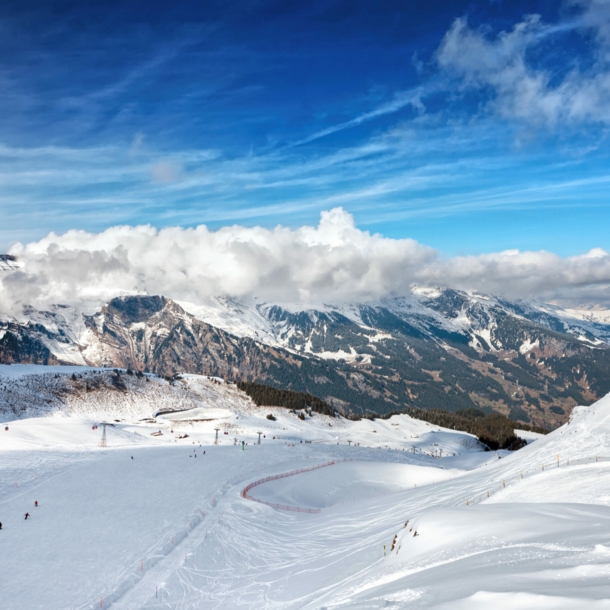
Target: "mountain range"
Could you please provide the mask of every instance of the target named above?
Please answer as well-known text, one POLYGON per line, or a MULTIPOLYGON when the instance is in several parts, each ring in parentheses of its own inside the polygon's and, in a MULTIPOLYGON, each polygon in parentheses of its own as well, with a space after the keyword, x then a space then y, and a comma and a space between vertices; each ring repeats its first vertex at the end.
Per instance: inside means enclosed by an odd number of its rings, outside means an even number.
POLYGON ((221 376, 231 380, 255 381, 319 396, 345 415, 382 414, 410 407, 439 408, 454 411, 473 407, 488 413, 498 411, 515 419, 551 429, 564 422, 575 404, 590 404, 610 391, 610 312, 563 309, 553 305, 516 301, 466 291, 414 287, 410 296, 365 303, 330 304, 308 307, 246 299, 212 298, 201 304, 178 302, 162 295, 130 295, 113 298, 93 313, 60 303, 41 310, 26 306, 19 315, 0 315, 0 363, 73 364, 129 368, 170 376, 182 372, 221 376))

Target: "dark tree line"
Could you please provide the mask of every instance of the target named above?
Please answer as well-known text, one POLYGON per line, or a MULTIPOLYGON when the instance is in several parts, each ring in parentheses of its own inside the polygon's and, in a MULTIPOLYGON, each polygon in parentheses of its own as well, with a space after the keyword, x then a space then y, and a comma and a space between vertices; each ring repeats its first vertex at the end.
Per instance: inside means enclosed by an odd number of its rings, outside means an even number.
MULTIPOLYGON (((514 434, 515 428, 546 434, 546 430, 515 421, 499 413, 486 414, 475 408, 467 408, 454 413, 440 409, 424 409, 410 407, 401 411, 395 411, 381 415, 368 413, 365 417, 369 419, 388 419, 394 415, 403 414, 442 427, 466 432, 474 435, 491 450, 504 449, 515 450, 525 446, 526 442, 514 434)), ((276 406, 291 409, 304 409, 309 406, 313 411, 329 415, 334 415, 334 409, 324 401, 308 393, 283 390, 262 384, 241 381, 237 383, 237 387, 251 397, 257 406, 276 406)), ((351 420, 359 420, 361 416, 350 416, 351 420)))
POLYGON ((311 406, 312 411, 332 416, 335 410, 327 403, 319 398, 307 393, 288 390, 282 390, 262 384, 241 381, 237 383, 237 387, 251 397, 257 406, 274 406, 283 407, 289 409, 304 409, 311 406))
POLYGON ((548 432, 542 428, 530 426, 521 422, 517 422, 499 413, 486 414, 476 409, 471 408, 452 413, 439 409, 426 410, 410 407, 401 412, 411 417, 443 427, 463 431, 474 435, 491 450, 504 449, 515 450, 527 445, 524 440, 516 436, 514 432, 515 428, 544 434, 548 432))

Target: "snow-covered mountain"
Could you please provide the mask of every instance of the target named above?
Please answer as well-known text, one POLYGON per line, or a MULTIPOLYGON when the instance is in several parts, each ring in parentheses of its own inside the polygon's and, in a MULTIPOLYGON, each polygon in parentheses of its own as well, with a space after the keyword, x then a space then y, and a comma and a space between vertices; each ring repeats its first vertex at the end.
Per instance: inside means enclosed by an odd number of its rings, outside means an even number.
POLYGON ((0 254, 0 272, 7 271, 13 271, 18 269, 18 265, 16 257, 6 254, 0 254))
POLYGON ((0 358, 1 362, 62 363, 102 366, 120 366, 167 375, 179 371, 259 381, 318 395, 346 413, 368 411, 385 412, 411 406, 454 410, 471 407, 499 411, 539 425, 552 426, 564 421, 575 403, 590 403, 610 391, 610 324, 604 312, 569 310, 550 305, 523 301, 512 302, 492 296, 448 289, 414 288, 411 295, 372 303, 326 304, 308 307, 246 299, 213 298, 198 304, 173 301, 165 297, 143 295, 114 298, 94 313, 59 304, 42 311, 26 306, 20 315, 0 317, 0 358))
MULTIPOLYGON (((233 334, 300 351, 321 354, 324 350, 316 349, 309 342, 318 322, 344 318, 361 327, 365 327, 375 312, 386 310, 407 322, 426 335, 432 336, 445 331, 468 335, 474 347, 485 347, 486 342, 492 350, 504 349, 501 333, 496 332, 502 322, 499 318, 509 317, 533 323, 561 333, 570 334, 592 345, 610 344, 610 311, 566 309, 553 305, 523 300, 514 302, 484 294, 447 289, 433 289, 414 287, 411 296, 381 300, 377 302, 317 305, 308 307, 287 303, 261 303, 253 299, 243 300, 224 298, 211 299, 205 304, 180 303, 183 308, 199 319, 233 334)), ((354 349, 347 353, 358 352, 353 344, 354 349)), ((332 351, 328 357, 336 358, 332 351)))

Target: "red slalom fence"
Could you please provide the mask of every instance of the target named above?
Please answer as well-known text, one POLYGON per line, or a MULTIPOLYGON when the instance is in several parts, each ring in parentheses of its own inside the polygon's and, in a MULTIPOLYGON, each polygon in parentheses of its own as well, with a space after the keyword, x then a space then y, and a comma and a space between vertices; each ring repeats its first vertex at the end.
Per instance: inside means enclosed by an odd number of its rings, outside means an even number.
POLYGON ((255 498, 248 494, 251 489, 261 484, 274 480, 280 479, 329 466, 342 462, 349 461, 354 461, 348 457, 347 459, 334 460, 314 466, 299 469, 285 473, 266 477, 253 482, 244 488, 242 492, 242 496, 247 499, 278 509, 296 512, 313 513, 320 513, 322 509, 313 509, 296 507, 268 502, 255 498))

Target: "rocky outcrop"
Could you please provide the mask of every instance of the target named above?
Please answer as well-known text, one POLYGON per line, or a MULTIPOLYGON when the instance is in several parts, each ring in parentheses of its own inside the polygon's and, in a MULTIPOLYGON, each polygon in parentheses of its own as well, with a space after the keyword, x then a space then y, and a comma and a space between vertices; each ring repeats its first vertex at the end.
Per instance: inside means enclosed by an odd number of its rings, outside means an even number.
POLYGON ((60 362, 47 346, 39 339, 35 335, 31 328, 25 327, 14 323, 10 324, 5 324, 3 329, 0 332, 0 364, 6 364, 23 363, 30 364, 49 365, 60 364, 60 362))

